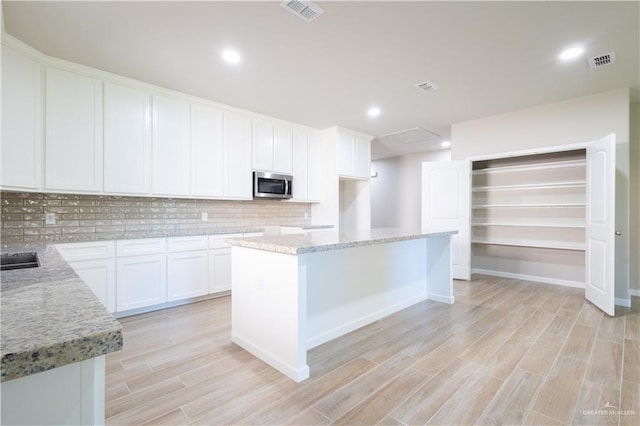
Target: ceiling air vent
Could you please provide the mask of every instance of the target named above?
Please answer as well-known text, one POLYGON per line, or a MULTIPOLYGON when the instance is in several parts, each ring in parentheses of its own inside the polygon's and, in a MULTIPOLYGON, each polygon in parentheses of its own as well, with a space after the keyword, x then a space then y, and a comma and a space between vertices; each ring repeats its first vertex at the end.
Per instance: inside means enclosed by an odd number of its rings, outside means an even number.
POLYGON ((286 0, 281 3, 281 6, 288 10, 292 13, 299 17, 307 22, 311 22, 326 12, 323 9, 309 1, 301 0, 286 0))
POLYGON ((611 52, 605 54, 589 58, 588 57, 589 68, 594 69, 613 64, 615 63, 615 52, 611 52))
POLYGON ((416 87, 425 92, 429 92, 437 90, 439 87, 433 83, 429 81, 425 81, 416 85, 416 87))

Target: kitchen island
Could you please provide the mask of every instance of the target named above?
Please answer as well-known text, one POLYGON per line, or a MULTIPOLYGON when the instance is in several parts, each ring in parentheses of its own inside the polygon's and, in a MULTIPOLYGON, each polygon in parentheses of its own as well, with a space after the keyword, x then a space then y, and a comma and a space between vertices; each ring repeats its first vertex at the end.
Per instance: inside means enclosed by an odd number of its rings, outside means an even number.
POLYGON ((346 235, 331 231, 289 235, 279 235, 227 240, 232 247, 232 341, 280 371, 298 383, 311 375, 306 360, 307 350, 424 300, 430 299, 445 303, 454 303, 451 269, 450 236, 458 231, 423 231, 392 229, 375 229, 346 235))

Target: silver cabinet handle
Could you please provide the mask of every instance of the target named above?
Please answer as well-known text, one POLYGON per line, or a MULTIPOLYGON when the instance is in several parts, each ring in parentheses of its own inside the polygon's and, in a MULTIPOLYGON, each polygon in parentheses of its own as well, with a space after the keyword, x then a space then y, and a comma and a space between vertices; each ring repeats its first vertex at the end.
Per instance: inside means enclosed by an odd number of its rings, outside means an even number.
POLYGON ((616 232, 615 230, 615 235, 617 236, 621 236, 622 234, 622 232, 618 230, 616 232))

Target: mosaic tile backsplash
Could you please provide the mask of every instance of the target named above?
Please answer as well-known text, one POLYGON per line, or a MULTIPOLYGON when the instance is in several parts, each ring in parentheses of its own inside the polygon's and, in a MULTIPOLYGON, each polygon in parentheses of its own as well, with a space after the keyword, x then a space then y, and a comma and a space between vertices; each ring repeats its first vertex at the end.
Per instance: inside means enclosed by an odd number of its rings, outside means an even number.
POLYGON ((224 229, 278 225, 303 226, 311 224, 311 208, 309 203, 282 202, 277 200, 233 201, 115 196, 107 195, 82 195, 55 193, 37 193, 0 191, 2 209, 1 220, 1 237, 2 243, 116 239, 128 235, 149 234, 208 229, 224 229), (55 213, 55 225, 45 225, 45 213, 55 213), (202 221, 202 212, 207 212, 208 220, 202 221))

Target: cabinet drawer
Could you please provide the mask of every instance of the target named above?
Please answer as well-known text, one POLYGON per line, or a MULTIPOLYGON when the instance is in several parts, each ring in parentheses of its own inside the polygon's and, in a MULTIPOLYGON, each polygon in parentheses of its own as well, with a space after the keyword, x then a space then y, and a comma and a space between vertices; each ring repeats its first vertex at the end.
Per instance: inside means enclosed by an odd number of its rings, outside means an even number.
POLYGON ((115 257, 115 241, 97 241, 95 242, 57 244, 55 247, 65 260, 69 262, 89 260, 106 259, 115 257))
POLYGON ((178 252, 200 250, 206 250, 208 247, 208 236, 192 236, 190 237, 173 237, 167 239, 167 248, 168 252, 178 252))
POLYGON ((242 238, 244 234, 240 233, 232 233, 230 234, 225 234, 213 235, 209 236, 209 248, 222 248, 231 247, 225 241, 226 239, 233 238, 242 238))
POLYGON ((122 240, 117 241, 116 244, 117 253, 118 257, 123 256, 143 255, 150 254, 157 254, 166 253, 166 238, 157 238, 155 239, 144 239, 122 240))

